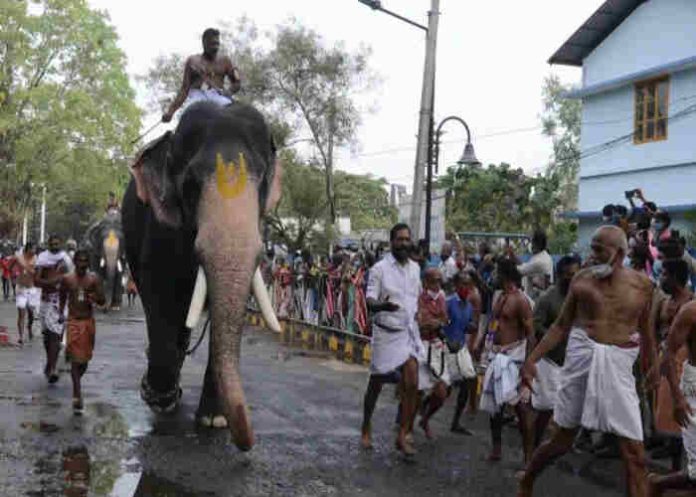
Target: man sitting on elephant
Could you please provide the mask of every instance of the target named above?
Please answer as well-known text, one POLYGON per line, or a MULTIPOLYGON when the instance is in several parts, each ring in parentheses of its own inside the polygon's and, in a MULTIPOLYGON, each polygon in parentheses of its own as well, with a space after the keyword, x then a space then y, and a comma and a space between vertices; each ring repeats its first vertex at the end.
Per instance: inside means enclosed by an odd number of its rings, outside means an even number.
MULTIPOLYGON (((239 448, 249 450, 254 442, 238 365, 247 299, 262 247, 260 225, 261 217, 275 206, 280 196, 280 172, 270 131, 262 115, 251 106, 236 102, 223 107, 212 102, 196 102, 184 112, 174 133, 169 132, 147 145, 138 155, 132 167, 133 178, 123 199, 122 212, 127 259, 140 294, 147 322, 148 340, 148 366, 141 384, 141 395, 154 411, 167 412, 177 408, 181 395, 179 378, 192 328, 208 294, 211 328, 208 365, 197 415, 202 423, 223 415, 239 448)), ((262 309, 269 300, 260 275, 252 283, 262 309)))
POLYGON ((212 102, 223 106, 232 103, 232 95, 240 90, 241 84, 239 72, 228 55, 218 55, 220 44, 220 32, 214 28, 209 28, 204 31, 202 38, 203 46, 203 53, 190 56, 185 63, 182 85, 176 97, 162 117, 163 122, 170 122, 176 111, 186 102, 191 103, 202 100, 212 102), (226 76, 231 84, 229 90, 225 89, 224 85, 226 76))

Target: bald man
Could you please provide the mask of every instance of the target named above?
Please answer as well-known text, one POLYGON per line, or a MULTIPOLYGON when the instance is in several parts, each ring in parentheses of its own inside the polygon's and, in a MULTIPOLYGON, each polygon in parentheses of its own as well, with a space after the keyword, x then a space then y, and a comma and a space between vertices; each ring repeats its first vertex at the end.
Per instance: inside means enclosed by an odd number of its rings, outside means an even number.
MULTIPOLYGON (((529 356, 523 369, 523 381, 530 386, 536 374, 536 363, 547 353, 564 340, 568 340, 565 363, 561 372, 557 400, 554 411, 554 419, 559 429, 549 441, 538 448, 519 479, 518 497, 532 497, 534 480, 549 463, 570 450, 580 426, 596 431, 615 434, 619 437, 622 457, 626 468, 629 495, 633 497, 646 497, 648 492, 641 417, 633 370, 640 349, 646 354, 651 366, 657 364, 657 353, 650 318, 652 286, 646 275, 622 266, 628 247, 623 231, 613 226, 603 226, 594 233, 591 244, 590 267, 580 271, 573 280, 560 315, 543 339, 529 356)), ((654 386, 657 370, 651 367, 650 382, 654 386)))

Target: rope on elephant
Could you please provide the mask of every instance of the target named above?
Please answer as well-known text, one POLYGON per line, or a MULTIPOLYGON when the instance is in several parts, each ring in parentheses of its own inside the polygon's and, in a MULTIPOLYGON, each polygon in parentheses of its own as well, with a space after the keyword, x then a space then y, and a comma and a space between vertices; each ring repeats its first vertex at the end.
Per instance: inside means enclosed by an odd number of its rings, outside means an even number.
POLYGON ((195 352, 202 342, 208 329, 210 321, 210 317, 209 316, 205 323, 203 329, 199 338, 194 346, 186 352, 186 355, 191 355, 195 352))

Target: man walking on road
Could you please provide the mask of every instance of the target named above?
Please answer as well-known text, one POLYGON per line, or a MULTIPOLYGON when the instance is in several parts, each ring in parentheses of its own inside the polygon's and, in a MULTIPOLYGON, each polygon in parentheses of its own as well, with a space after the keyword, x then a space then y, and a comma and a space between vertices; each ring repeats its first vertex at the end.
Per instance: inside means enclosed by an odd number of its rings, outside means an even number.
POLYGON ((633 368, 641 347, 647 356, 651 373, 648 384, 655 383, 656 347, 650 316, 652 286, 646 275, 622 266, 628 248, 626 237, 621 229, 611 226, 603 226, 596 231, 591 241, 591 267, 579 272, 572 282, 559 318, 528 358, 523 369, 523 382, 530 386, 537 374, 536 363, 567 338, 568 344, 554 411, 554 421, 560 427, 551 440, 538 447, 519 480, 518 497, 532 497, 534 480, 550 462, 570 450, 580 426, 601 432, 618 435, 628 481, 628 494, 633 497, 645 497, 647 493, 646 465, 643 443, 643 430, 638 396, 636 390, 633 368))
POLYGON ((493 303, 492 320, 490 331, 493 335, 494 344, 489 363, 483 382, 481 409, 490 413, 490 427, 492 439, 492 449, 488 459, 492 462, 501 460, 502 450, 502 432, 504 421, 503 411, 506 405, 514 406, 519 420, 519 426, 522 436, 525 462, 530 457, 533 449, 533 434, 529 390, 519 388, 519 371, 527 356, 535 344, 532 309, 528 297, 519 289, 520 277, 514 261, 503 258, 498 264, 497 269, 502 292, 493 303))
POLYGON ((549 287, 553 282, 553 261, 547 250, 547 237, 545 232, 538 230, 533 233, 532 238, 532 257, 525 263, 520 264, 517 268, 520 274, 523 278, 522 283, 522 287, 524 291, 532 300, 536 301, 539 295, 549 287))
POLYGON ((44 344, 47 359, 44 373, 50 383, 54 383, 58 380, 57 363, 64 326, 63 318, 59 308, 59 293, 61 280, 71 264, 67 255, 61 248, 61 239, 53 234, 48 241, 49 249, 39 254, 36 264, 37 273, 36 280, 37 285, 42 289, 40 314, 44 344))
POLYGON ((401 396, 401 415, 399 432, 396 443, 397 450, 410 457, 416 453, 409 434, 416 414, 418 393, 418 358, 422 357, 424 347, 420 338, 416 317, 421 286, 419 265, 409 259, 411 244, 411 232, 409 226, 401 223, 394 226, 390 233, 391 252, 371 268, 366 294, 368 308, 374 316, 373 324, 371 374, 364 399, 364 415, 362 427, 362 447, 371 449, 371 419, 380 393, 384 384, 398 379, 401 396))
POLYGON ((73 409, 76 414, 81 414, 83 407, 81 388, 81 379, 87 369, 88 364, 92 357, 95 343, 95 322, 93 314, 93 304, 102 305, 106 302, 101 281, 97 275, 88 271, 89 265, 89 258, 87 252, 83 250, 77 250, 74 257, 75 272, 63 277, 60 286, 60 320, 63 320, 66 303, 68 307, 67 336, 67 347, 66 352, 71 364, 71 374, 73 386, 73 409))
MULTIPOLYGON (((537 363, 537 377, 533 385, 532 406, 536 413, 535 428, 535 448, 539 445, 549 422, 552 418, 554 405, 556 401, 560 372, 564 362, 566 345, 564 340, 537 363)), ((539 299, 534 310, 534 326, 537 340, 540 341, 557 319, 569 290, 571 282, 580 268, 580 259, 575 256, 565 256, 558 261, 557 268, 557 284, 548 289, 539 299)))
POLYGON ((33 334, 32 329, 35 312, 39 309, 40 301, 39 289, 35 285, 35 268, 36 258, 33 243, 27 242, 24 247, 22 253, 17 255, 14 262, 14 268, 18 268, 18 274, 16 282, 16 305, 18 312, 18 323, 19 344, 23 343, 25 320, 26 315, 28 339, 33 340, 33 334))

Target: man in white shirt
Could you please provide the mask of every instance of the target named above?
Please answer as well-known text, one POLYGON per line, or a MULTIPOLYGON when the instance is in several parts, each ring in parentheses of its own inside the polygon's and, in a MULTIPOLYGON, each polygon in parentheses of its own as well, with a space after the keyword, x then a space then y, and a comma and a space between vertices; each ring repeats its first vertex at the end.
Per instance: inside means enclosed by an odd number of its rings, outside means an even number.
POLYGON ((400 223, 393 227, 390 234, 391 252, 371 268, 366 294, 368 308, 373 315, 371 374, 364 400, 364 415, 362 427, 362 446, 367 449, 372 448, 371 433, 371 419, 383 384, 398 381, 401 394, 401 411, 400 428, 396 443, 397 449, 408 457, 416 454, 409 434, 416 414, 418 391, 418 358, 422 356, 424 348, 420 338, 416 317, 421 286, 419 266, 409 258, 411 243, 411 233, 408 225, 400 223))
POLYGON ((532 257, 525 263, 518 265, 518 271, 523 278, 522 285, 524 291, 534 302, 553 282, 553 261, 547 250, 547 238, 545 232, 539 230, 534 232, 532 239, 532 257))

